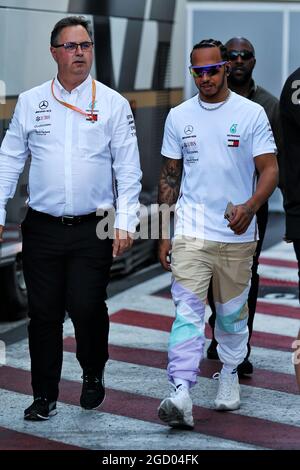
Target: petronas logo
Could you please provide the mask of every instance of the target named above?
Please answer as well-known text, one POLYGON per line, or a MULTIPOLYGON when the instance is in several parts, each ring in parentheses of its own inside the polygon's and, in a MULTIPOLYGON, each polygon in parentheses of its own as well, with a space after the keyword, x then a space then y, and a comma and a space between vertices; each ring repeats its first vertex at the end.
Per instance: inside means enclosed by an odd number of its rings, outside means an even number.
POLYGON ((231 134, 235 134, 237 131, 237 125, 239 124, 232 124, 231 129, 230 127, 230 132, 231 134))

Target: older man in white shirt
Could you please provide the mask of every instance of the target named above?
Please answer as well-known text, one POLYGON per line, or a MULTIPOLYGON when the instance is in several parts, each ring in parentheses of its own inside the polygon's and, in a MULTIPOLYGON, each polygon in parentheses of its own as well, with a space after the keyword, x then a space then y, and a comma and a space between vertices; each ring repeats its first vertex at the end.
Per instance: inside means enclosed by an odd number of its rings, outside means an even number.
POLYGON ((132 235, 138 222, 137 215, 141 173, 133 116, 128 103, 121 95, 92 78, 90 74, 93 58, 93 41, 89 23, 84 17, 67 17, 56 23, 51 36, 51 53, 58 66, 58 77, 20 95, 11 124, 0 149, 0 240, 5 224, 7 200, 14 195, 18 179, 27 158, 31 155, 28 202, 28 213, 22 224, 24 273, 28 291, 30 324, 28 329, 34 402, 25 411, 24 418, 28 420, 46 420, 55 413, 62 362, 62 328, 66 310, 74 323, 77 345, 77 358, 83 370, 83 385, 80 400, 82 408, 91 409, 98 407, 103 401, 105 396, 103 373, 108 356, 108 339, 109 321, 105 299, 112 257, 121 254, 132 245, 132 235), (99 209, 109 210, 115 208, 114 239, 97 237, 96 229, 99 218, 95 212, 99 209))

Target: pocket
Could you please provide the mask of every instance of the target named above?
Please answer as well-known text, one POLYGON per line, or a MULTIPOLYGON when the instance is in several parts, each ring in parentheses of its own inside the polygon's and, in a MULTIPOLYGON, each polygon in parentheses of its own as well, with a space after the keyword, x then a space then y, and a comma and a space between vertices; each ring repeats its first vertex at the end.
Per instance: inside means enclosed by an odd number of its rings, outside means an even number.
POLYGON ((179 264, 183 255, 184 259, 187 256, 185 255, 186 249, 186 241, 184 240, 180 237, 175 237, 172 242, 171 249, 170 257, 171 263, 171 267, 174 268, 178 263, 179 261, 179 264))
POLYGON ((257 242, 247 242, 243 244, 245 246, 241 249, 243 250, 242 253, 244 253, 246 257, 252 259, 255 255, 257 246, 257 242))
POLYGON ((25 228, 28 222, 29 213, 28 209, 20 225, 22 233, 23 233, 23 231, 25 228))
POLYGON ((253 243, 253 245, 252 249, 253 255, 252 254, 253 258, 256 254, 256 253, 258 242, 257 241, 253 243))
POLYGON ((100 153, 103 148, 106 144, 105 135, 103 125, 98 122, 85 121, 79 128, 78 139, 78 146, 81 151, 86 154, 90 156, 100 153))

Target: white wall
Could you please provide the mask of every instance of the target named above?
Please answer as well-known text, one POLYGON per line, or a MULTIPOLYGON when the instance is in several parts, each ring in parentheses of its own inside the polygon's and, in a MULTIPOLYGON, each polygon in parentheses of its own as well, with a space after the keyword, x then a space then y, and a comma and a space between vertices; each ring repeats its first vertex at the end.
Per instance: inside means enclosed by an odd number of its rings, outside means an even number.
POLYGON ((0 6, 27 9, 40 9, 50 11, 55 11, 64 12, 68 11, 69 0, 0 0, 0 6))
MULTIPOLYGON (((51 79, 55 76, 57 69, 56 65, 49 51, 50 43, 50 37, 53 27, 62 17, 61 13, 52 12, 11 9, 0 9, 0 62, 1 66, 0 71, 0 80, 5 81, 7 97, 14 96, 25 90, 29 89, 51 79)), ((91 72, 94 73, 94 67, 91 72)))
POLYGON ((170 59, 170 88, 183 88, 184 86, 186 72, 185 68, 186 46, 186 0, 177 0, 176 4, 175 17, 175 24, 174 24, 171 42, 170 59))

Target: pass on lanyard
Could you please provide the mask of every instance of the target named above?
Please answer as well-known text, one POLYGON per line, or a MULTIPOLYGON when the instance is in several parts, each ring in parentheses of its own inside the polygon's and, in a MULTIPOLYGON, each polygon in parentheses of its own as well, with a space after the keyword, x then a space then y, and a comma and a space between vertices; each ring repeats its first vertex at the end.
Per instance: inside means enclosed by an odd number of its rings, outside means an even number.
POLYGON ((54 85, 55 79, 52 80, 51 88, 52 94, 56 101, 57 101, 62 105, 85 116, 89 121, 93 122, 97 121, 98 116, 94 114, 94 110, 96 99, 96 85, 95 80, 92 80, 92 100, 91 113, 88 113, 75 106, 68 103, 57 98, 54 93, 54 85))

